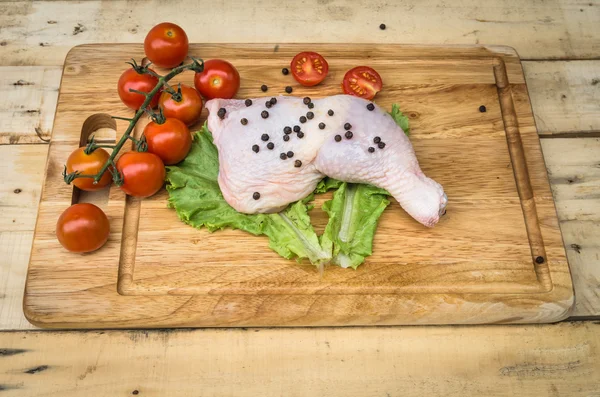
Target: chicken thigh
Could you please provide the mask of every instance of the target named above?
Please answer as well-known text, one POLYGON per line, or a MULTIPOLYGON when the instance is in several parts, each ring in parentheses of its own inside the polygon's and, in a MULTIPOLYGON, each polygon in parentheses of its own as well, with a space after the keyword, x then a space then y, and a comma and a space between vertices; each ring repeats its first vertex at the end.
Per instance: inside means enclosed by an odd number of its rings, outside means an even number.
POLYGON ((447 198, 441 185, 423 174, 409 139, 388 113, 371 102, 354 96, 338 95, 319 99, 301 98, 286 96, 240 100, 212 99, 205 104, 209 112, 208 125, 218 149, 220 166, 218 181, 225 200, 240 213, 267 213, 280 211, 290 203, 305 198, 314 190, 318 182, 325 176, 352 183, 367 183, 387 190, 414 219, 428 227, 434 226, 445 211, 447 198))

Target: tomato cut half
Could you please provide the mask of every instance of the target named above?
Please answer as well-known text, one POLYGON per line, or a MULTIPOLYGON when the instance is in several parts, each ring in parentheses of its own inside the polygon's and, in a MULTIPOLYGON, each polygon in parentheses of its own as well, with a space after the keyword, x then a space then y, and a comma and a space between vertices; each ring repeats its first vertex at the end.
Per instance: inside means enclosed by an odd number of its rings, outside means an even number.
POLYGON ((382 88, 382 81, 381 77, 373 68, 366 66, 359 66, 349 70, 345 75, 343 79, 342 87, 345 94, 357 96, 371 101, 382 88))
POLYGON ((304 86, 313 86, 322 82, 328 74, 329 67, 327 61, 319 54, 315 52, 301 52, 294 57, 291 63, 292 74, 297 82, 304 86))

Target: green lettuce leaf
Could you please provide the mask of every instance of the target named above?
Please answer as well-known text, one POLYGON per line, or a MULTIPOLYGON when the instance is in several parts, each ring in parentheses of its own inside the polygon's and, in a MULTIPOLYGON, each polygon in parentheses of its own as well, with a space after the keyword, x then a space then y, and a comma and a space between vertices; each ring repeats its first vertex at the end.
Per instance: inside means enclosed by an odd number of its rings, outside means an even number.
POLYGON ((228 227, 243 230, 255 235, 266 235, 269 239, 269 245, 275 252, 288 259, 296 258, 297 260, 308 259, 313 263, 318 265, 328 262, 331 258, 331 250, 323 251, 309 219, 308 213, 313 195, 292 204, 280 213, 274 214, 247 214, 239 213, 226 202, 221 192, 217 181, 219 165, 217 149, 213 142, 212 135, 205 124, 200 131, 195 134, 193 145, 187 157, 177 165, 167 167, 167 190, 169 194, 169 206, 175 209, 179 218, 184 222, 196 228, 206 227, 210 232, 228 227))
POLYGON ((408 137, 410 134, 409 119, 400 110, 398 105, 393 103, 391 112, 389 112, 390 116, 393 118, 396 123, 405 133, 408 137))
POLYGON ((328 191, 328 190, 335 189, 339 188, 340 186, 343 182, 333 178, 326 177, 320 181, 319 182, 314 192, 315 193, 324 193, 328 191))
POLYGON ((368 256, 372 254, 372 245, 379 218, 390 202, 387 200, 388 192, 382 189, 370 185, 343 183, 333 195, 333 199, 325 202, 322 209, 329 215, 329 221, 321 238, 322 248, 333 252, 333 263, 345 268, 350 267, 356 269, 364 260, 368 256))
MULTIPOLYGON (((344 183, 331 178, 326 178, 319 183, 315 192, 319 193, 324 192, 332 188, 338 188, 332 199, 324 203, 323 208, 329 216, 329 220, 321 239, 322 248, 333 251, 333 263, 345 267, 351 267, 355 269, 363 262, 366 257, 372 254, 372 244, 379 218, 390 202, 386 199, 390 194, 383 189, 369 185, 344 183)), ((390 115, 407 136, 410 132, 409 119, 400 110, 398 104, 393 104, 390 115)))
POLYGON ((265 229, 265 233, 269 238, 269 247, 285 258, 290 259, 296 257, 297 259, 308 258, 314 265, 322 265, 331 261, 331 250, 325 250, 321 247, 320 242, 312 226, 308 212, 313 207, 309 207, 301 200, 292 204, 285 210, 279 213, 268 215, 269 221, 265 229))

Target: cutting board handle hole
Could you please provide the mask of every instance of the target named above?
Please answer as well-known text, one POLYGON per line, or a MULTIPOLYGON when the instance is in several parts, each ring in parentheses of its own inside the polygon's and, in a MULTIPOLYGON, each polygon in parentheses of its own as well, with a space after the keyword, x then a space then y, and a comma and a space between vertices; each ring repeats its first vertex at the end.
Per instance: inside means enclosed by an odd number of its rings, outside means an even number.
MULTIPOLYGON (((113 144, 116 142, 117 126, 116 120, 109 115, 104 113, 98 113, 90 116, 85 120, 82 126, 80 140, 80 146, 85 146, 93 135, 97 143, 102 144, 113 144)), ((81 203, 92 203, 102 208, 106 208, 109 198, 110 189, 102 189, 94 192, 84 191, 74 186, 73 185, 72 204, 81 203)))

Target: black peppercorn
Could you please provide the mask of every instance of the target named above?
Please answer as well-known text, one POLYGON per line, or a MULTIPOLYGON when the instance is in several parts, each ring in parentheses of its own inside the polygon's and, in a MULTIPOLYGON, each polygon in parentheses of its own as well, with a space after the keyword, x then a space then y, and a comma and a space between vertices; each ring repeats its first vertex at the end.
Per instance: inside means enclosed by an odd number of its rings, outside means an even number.
POLYGON ((334 114, 334 111, 331 109, 328 110, 328 115, 331 116, 335 115, 334 114))
POLYGON ((307 105, 311 102, 311 98, 310 97, 307 97, 303 98, 303 102, 306 106, 307 105))
POLYGON ((246 125, 248 124, 248 120, 246 118, 242 118, 240 121, 242 125, 246 125))
POLYGON ((300 139, 302 139, 304 137, 304 133, 301 131, 297 133, 297 137, 300 139))
POLYGON ((265 105, 267 108, 271 108, 272 106, 272 104, 270 100, 268 101, 266 101, 265 105))
POLYGON ((288 135, 284 135, 283 138, 283 140, 287 142, 288 140, 289 142, 290 136, 288 135))
POLYGON ((280 159, 285 160, 287 159, 287 157, 286 153, 280 153, 280 159))
POLYGON ((375 107, 373 103, 369 103, 366 107, 369 111, 373 111, 375 108, 375 107))
POLYGON ((345 136, 347 139, 351 139, 353 136, 353 135, 352 131, 346 131, 345 136))
POLYGON ((274 144, 271 142, 270 141, 267 145, 267 147, 270 151, 271 150, 274 148, 274 144))
POLYGON ((335 135, 335 138, 334 138, 336 142, 340 142, 342 139, 341 135, 335 135))
POLYGON ((286 86, 285 88, 285 92, 289 94, 292 93, 293 90, 291 86, 286 86))
POLYGON ((381 30, 385 30, 386 29, 386 25, 382 23, 382 25, 381 23, 379 27, 381 30))
POLYGON ((378 145, 379 149, 383 149, 386 145, 385 142, 379 142, 378 145))
POLYGON ((217 113, 217 114, 220 119, 224 119, 226 113, 226 109, 224 108, 220 108, 217 113))
POLYGON ((479 111, 482 113, 485 113, 487 109, 486 110, 486 106, 482 105, 479 107, 479 111))
POLYGON ((268 141, 269 139, 269 135, 267 134, 262 134, 261 136, 261 140, 264 141, 268 141))
POLYGON ((322 123, 318 123, 320 124, 318 125, 321 130, 325 128, 326 127, 325 123, 321 122, 322 123))
POLYGON ((255 144, 255 145, 252 146, 252 150, 256 153, 260 152, 259 151, 259 146, 255 144))
POLYGON ((270 102, 273 106, 274 105, 277 103, 277 99, 274 97, 273 96, 270 100, 270 102))
POLYGON ((368 150, 369 153, 372 153, 376 150, 372 147, 369 147, 368 150))
POLYGON ((284 75, 288 75, 289 71, 287 68, 283 68, 282 70, 282 74, 284 75))
POLYGON ((345 123, 344 125, 344 129, 346 130, 350 130, 352 127, 353 126, 349 123, 345 123))
POLYGON ((268 89, 267 85, 263 85, 265 84, 261 85, 261 87, 260 87, 263 92, 266 92, 268 89))
POLYGON ((269 114, 266 110, 261 112, 261 116, 264 120, 265 119, 269 117, 269 114))
POLYGON ((295 167, 301 167, 302 163, 300 160, 296 160, 294 164, 295 167))
POLYGON ((381 142, 381 138, 377 136, 373 139, 373 141, 376 145, 377 144, 380 142, 381 142))
POLYGON ((301 129, 300 126, 296 125, 293 127, 293 131, 296 132, 300 132, 301 129))
POLYGON ((248 107, 252 105, 252 100, 250 99, 246 99, 245 102, 246 107, 248 107))
POLYGON ((260 193, 258 192, 254 192, 253 194, 253 198, 254 200, 258 200, 260 197, 260 193))
POLYGON ((307 111, 306 117, 309 119, 313 119, 314 117, 314 113, 310 111, 308 113, 307 111))
POLYGON ((288 158, 292 158, 294 155, 293 151, 288 151, 286 154, 288 158))
POLYGON ((283 130, 285 134, 290 134, 292 132, 292 128, 288 126, 285 126, 283 130))
POLYGON ((307 120, 308 119, 304 116, 301 116, 299 119, 299 120, 301 123, 305 123, 307 120))
POLYGON ((314 103, 310 102, 307 106, 309 109, 313 109, 314 107, 314 103))

